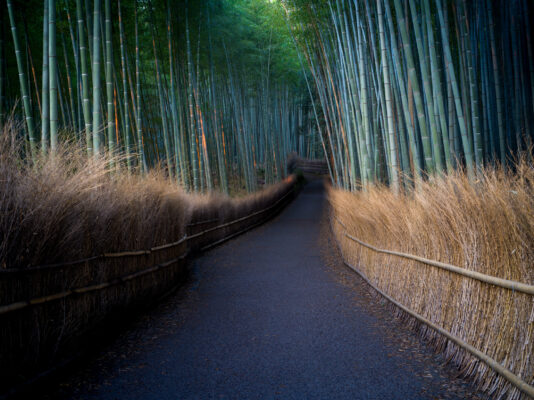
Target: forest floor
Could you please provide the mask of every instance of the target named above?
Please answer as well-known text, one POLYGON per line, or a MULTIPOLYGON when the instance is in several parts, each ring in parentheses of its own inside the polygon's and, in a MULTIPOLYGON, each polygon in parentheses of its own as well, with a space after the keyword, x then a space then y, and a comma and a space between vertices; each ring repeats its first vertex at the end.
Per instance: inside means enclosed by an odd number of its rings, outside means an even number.
POLYGON ((377 299, 361 279, 345 267, 334 249, 325 216, 326 202, 321 179, 308 184, 296 200, 273 221, 191 261, 191 277, 185 286, 150 312, 141 316, 110 343, 77 368, 39 391, 39 398, 50 399, 271 399, 442 399, 485 398, 475 388, 456 377, 457 371, 392 316, 385 304, 377 299))

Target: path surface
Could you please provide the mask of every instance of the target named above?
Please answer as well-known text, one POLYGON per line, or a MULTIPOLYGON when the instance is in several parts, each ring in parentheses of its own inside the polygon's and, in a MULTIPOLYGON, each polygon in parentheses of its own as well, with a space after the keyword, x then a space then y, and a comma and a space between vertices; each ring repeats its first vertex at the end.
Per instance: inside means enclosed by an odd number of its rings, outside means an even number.
POLYGON ((473 388, 453 377, 454 372, 390 315, 354 273, 350 272, 335 258, 322 256, 327 231, 320 225, 324 202, 324 193, 320 180, 307 185, 298 198, 275 220, 192 261, 192 277, 186 287, 152 311, 138 319, 128 330, 82 368, 41 394, 42 398, 120 399, 393 399, 482 398, 473 388))

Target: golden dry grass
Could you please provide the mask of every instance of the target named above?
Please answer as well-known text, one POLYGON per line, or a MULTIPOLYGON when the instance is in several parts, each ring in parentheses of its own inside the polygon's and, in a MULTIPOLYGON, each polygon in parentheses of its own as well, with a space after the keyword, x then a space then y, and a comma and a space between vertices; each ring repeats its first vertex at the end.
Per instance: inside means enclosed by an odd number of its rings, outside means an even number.
MULTIPOLYGON (((415 193, 396 196, 386 187, 374 187, 365 192, 351 193, 335 189, 329 189, 329 198, 333 213, 346 224, 348 233, 376 247, 408 253, 452 264, 498 277, 534 285, 534 169, 532 164, 522 159, 513 173, 495 169, 486 169, 473 186, 461 172, 423 184, 421 190, 415 193)), ((484 352, 530 384, 534 384, 534 300, 531 296, 496 287, 413 261, 374 252, 344 237, 341 225, 334 223, 334 231, 347 261, 354 265, 380 289, 401 303, 484 352)), ((419 326, 420 332, 431 339, 435 346, 460 368, 464 374, 475 378, 482 388, 498 398, 516 399, 521 397, 520 392, 490 371, 486 366, 429 330, 419 326)))
MULTIPOLYGON (((66 262, 108 252, 144 249, 178 240, 184 235, 186 226, 191 220, 200 221, 204 216, 224 221, 256 210, 289 186, 287 182, 281 182, 254 194, 235 199, 220 194, 198 195, 189 194, 169 182, 161 171, 155 170, 145 176, 110 173, 110 159, 88 160, 80 146, 67 144, 60 148, 55 156, 40 158, 35 166, 22 162, 20 142, 13 139, 22 129, 11 122, 5 126, 0 143, 0 268, 26 268, 39 265, 66 262)), ((113 160, 116 165, 122 164, 118 158, 113 160)))

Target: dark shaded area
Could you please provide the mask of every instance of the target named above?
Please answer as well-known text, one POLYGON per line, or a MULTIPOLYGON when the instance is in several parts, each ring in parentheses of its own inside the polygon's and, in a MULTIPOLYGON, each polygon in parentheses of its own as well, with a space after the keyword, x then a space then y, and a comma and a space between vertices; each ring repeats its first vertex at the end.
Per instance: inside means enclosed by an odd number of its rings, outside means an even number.
POLYGON ((395 320, 356 275, 347 270, 332 251, 325 226, 321 226, 324 198, 322 182, 314 181, 308 185, 298 199, 274 221, 202 256, 193 262, 193 277, 187 286, 149 315, 142 316, 136 325, 82 369, 39 396, 50 399, 148 399, 269 398, 300 399, 305 398, 356 399, 475 398, 479 396, 474 388, 453 377, 454 371, 395 320))

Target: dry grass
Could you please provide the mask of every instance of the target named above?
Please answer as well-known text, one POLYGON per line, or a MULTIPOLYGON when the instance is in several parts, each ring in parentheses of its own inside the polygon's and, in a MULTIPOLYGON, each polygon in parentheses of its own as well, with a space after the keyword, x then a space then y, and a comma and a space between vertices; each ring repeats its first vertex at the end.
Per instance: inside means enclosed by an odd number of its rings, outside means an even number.
MULTIPOLYGON (((365 192, 351 193, 333 189, 328 190, 333 212, 347 225, 348 232, 366 242, 380 248, 405 252, 503 278, 534 284, 534 169, 532 164, 522 159, 514 173, 506 173, 501 170, 487 169, 475 185, 471 185, 464 174, 459 172, 451 176, 425 183, 419 192, 408 195, 396 196, 385 187, 374 187, 365 192)), ((378 287, 401 303, 484 352, 532 385, 534 381, 534 300, 531 296, 495 287, 445 271, 401 258, 377 253, 363 247, 344 237, 339 224, 333 224, 345 257, 378 287)), ((435 346, 460 368, 464 374, 475 378, 482 388, 498 398, 521 398, 520 392, 456 346, 436 336, 434 332, 419 326, 420 332, 431 339, 435 346)))
MULTIPOLYGON (((217 194, 203 195, 192 195, 169 183, 161 171, 153 171, 145 177, 123 173, 109 174, 110 159, 88 160, 80 145, 64 145, 54 157, 41 158, 35 167, 21 161, 20 142, 13 139, 21 128, 10 122, 4 130, 0 144, 0 268, 26 268, 39 265, 65 262, 109 252, 127 250, 144 249, 178 240, 184 235, 186 225, 191 221, 209 217, 227 220, 237 215, 241 216, 267 202, 287 187, 287 182, 274 185, 254 194, 236 199, 217 194)), ((114 159, 115 165, 120 164, 120 159, 114 159)))

